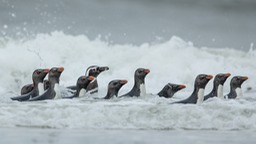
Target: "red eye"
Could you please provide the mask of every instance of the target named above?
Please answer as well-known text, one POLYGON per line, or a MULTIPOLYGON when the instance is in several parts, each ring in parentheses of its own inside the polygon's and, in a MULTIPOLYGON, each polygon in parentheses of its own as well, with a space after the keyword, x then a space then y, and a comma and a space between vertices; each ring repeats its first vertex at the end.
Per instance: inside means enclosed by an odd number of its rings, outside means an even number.
POLYGON ((38 70, 37 75, 41 74, 40 70, 39 72, 38 70))

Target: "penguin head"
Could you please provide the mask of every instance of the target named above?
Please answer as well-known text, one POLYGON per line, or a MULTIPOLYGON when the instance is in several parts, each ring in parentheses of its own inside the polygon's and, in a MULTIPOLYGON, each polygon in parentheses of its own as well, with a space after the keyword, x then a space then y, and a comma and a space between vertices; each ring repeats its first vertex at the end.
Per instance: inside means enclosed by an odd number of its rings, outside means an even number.
POLYGON ((213 77, 212 75, 202 74, 200 74, 196 77, 195 82, 195 87, 202 88, 204 89, 206 85, 213 77))
POLYGON ((165 86, 167 90, 167 94, 169 90, 170 91, 176 92, 182 89, 186 88, 186 86, 181 84, 177 84, 169 83, 165 86))
POLYGON ((248 79, 248 77, 246 76, 235 76, 231 79, 230 83, 230 87, 233 88, 241 88, 241 85, 244 84, 242 83, 248 79))
POLYGON ((88 67, 86 71, 86 74, 84 75, 88 76, 92 76, 96 78, 100 73, 105 71, 109 70, 109 67, 105 66, 100 67, 100 66, 93 65, 93 66, 88 67))
POLYGON ((86 89, 89 84, 93 79, 94 81, 94 77, 92 76, 83 76, 79 77, 77 81, 77 85, 79 88, 83 88, 86 89))
POLYGON ((109 82, 108 87, 108 95, 112 96, 116 95, 117 96, 120 89, 120 88, 128 82, 127 80, 113 80, 109 82))
POLYGON ((60 77, 62 72, 64 71, 64 67, 54 67, 50 69, 49 74, 49 80, 53 78, 57 79, 59 82, 59 77, 60 77))
POLYGON ((48 69, 37 69, 33 72, 32 77, 33 81, 36 82, 43 82, 43 80, 47 74, 48 74, 50 70, 48 69))
POLYGON ((167 98, 171 98, 176 92, 182 89, 186 88, 186 86, 184 85, 175 84, 171 83, 169 83, 166 85, 165 86, 161 91, 159 94, 161 96, 163 96, 167 98))
POLYGON ((135 72, 134 77, 135 75, 135 79, 144 80, 147 74, 151 72, 150 71, 149 69, 142 68, 138 68, 135 72))
POLYGON ((214 82, 217 87, 219 84, 224 85, 224 84, 227 79, 231 74, 229 73, 220 73, 216 75, 214 79, 214 82))

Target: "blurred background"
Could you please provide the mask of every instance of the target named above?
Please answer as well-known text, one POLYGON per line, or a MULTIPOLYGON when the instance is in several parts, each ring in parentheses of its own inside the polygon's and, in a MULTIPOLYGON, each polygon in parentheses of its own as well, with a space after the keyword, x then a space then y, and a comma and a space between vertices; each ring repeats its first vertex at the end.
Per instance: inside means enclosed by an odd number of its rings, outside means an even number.
POLYGON ((78 35, 82 34, 87 36, 91 39, 100 38, 110 43, 119 44, 130 44, 139 45, 143 43, 156 43, 168 40, 174 35, 180 37, 185 40, 193 42, 195 46, 202 47, 224 48, 226 47, 244 50, 248 50, 256 40, 256 0, 0 0, 0 37, 23 38, 30 38, 39 33, 50 33, 54 31, 62 31, 67 34, 78 35))

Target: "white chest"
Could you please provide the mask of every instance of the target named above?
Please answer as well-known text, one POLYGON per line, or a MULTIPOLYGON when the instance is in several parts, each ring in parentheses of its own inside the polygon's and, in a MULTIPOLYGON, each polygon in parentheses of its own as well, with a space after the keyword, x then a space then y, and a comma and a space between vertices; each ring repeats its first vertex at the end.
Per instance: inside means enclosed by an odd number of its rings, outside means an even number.
POLYGON ((42 95, 43 94, 45 90, 44 89, 44 84, 43 83, 39 83, 38 85, 39 95, 42 95))
POLYGON ((60 99, 61 97, 59 86, 59 84, 55 84, 54 86, 54 90, 56 94, 54 98, 55 99, 60 99))
POLYGON ((242 98, 243 96, 241 88, 236 88, 235 90, 237 95, 236 99, 242 98))
POLYGON ((146 91, 145 84, 141 84, 140 87, 140 96, 145 96, 146 95, 146 91))
POLYGON ((78 97, 81 97, 85 95, 86 93, 86 89, 82 88, 79 93, 78 97))
POLYGON ((217 96, 218 98, 222 98, 223 99, 224 98, 223 93, 223 85, 219 85, 217 89, 217 96))
POLYGON ((198 91, 197 97, 198 95, 197 103, 195 104, 201 104, 203 102, 204 98, 204 89, 200 88, 198 91))

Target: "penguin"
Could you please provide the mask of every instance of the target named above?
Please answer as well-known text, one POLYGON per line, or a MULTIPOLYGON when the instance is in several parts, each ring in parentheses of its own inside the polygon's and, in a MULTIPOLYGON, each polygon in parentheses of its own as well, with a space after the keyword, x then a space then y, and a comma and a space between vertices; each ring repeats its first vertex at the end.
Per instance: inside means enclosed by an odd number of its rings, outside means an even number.
MULTIPOLYGON (((21 88, 21 95, 24 95, 32 91, 34 87, 34 84, 28 84, 24 86, 21 88)), ((39 91, 39 95, 41 95, 44 91, 43 80, 44 79, 46 75, 45 75, 43 79, 42 80, 43 81, 39 81, 38 86, 39 91)), ((32 75, 32 81, 35 81, 33 80, 34 78, 33 79, 34 74, 33 76, 34 72, 32 75)), ((39 69, 37 70, 41 71, 44 69, 39 69)), ((49 71, 49 69, 46 70, 48 70, 47 74, 49 71)), ((39 71, 38 73, 40 73, 39 71)))
POLYGON ((132 89, 127 93, 119 97, 131 97, 135 96, 137 97, 146 95, 145 82, 145 78, 148 73, 150 73, 150 70, 148 69, 143 68, 139 68, 135 71, 134 76, 134 85, 132 89))
POLYGON ((49 99, 56 99, 60 98, 59 83, 60 77, 62 73, 64 70, 64 68, 62 67, 54 67, 52 68, 51 68, 48 75, 49 87, 43 94, 35 97, 31 99, 28 100, 31 101, 46 100, 49 99))
POLYGON ((118 94, 118 93, 122 86, 126 84, 128 81, 126 80, 114 80, 110 81, 108 85, 108 89, 107 94, 103 99, 110 99, 114 97, 115 95, 117 98, 118 94))
POLYGON ((242 98, 243 95, 242 94, 241 85, 244 84, 242 83, 248 79, 248 77, 246 76, 235 76, 231 79, 230 84, 230 92, 224 97, 227 99, 235 99, 242 98))
POLYGON ((39 85, 41 84, 42 86, 43 80, 48 73, 49 71, 49 69, 37 69, 33 72, 32 77, 33 82, 32 86, 28 86, 26 85, 25 87, 30 90, 30 89, 32 90, 27 93, 20 96, 10 98, 13 100, 21 101, 25 101, 29 100, 29 99, 34 97, 40 95, 40 91, 42 94, 43 89, 39 87, 43 87, 39 85))
POLYGON ((62 97, 65 98, 71 98, 80 97, 84 95, 85 95, 86 89, 89 84, 93 79, 94 81, 94 77, 92 76, 80 76, 77 81, 76 86, 76 91, 72 96, 66 97, 62 97))
POLYGON ((224 98, 223 93, 223 88, 224 84, 227 79, 231 74, 229 73, 220 73, 216 75, 213 81, 213 88, 211 92, 205 96, 204 97, 204 101, 208 99, 209 98, 215 97, 224 98))
POLYGON ((166 84, 162 90, 157 94, 159 97, 172 98, 175 93, 180 90, 186 88, 186 86, 184 85, 175 84, 171 83, 167 83, 169 84, 166 84))
MULTIPOLYGON (((86 71, 85 76, 93 76, 94 78, 94 80, 90 82, 91 83, 87 86, 86 91, 86 92, 91 94, 99 92, 98 91, 98 85, 97 78, 99 74, 105 71, 109 70, 109 67, 105 66, 101 66, 93 65, 89 67, 88 67, 86 71)), ((73 90, 76 90, 76 86, 70 86, 66 88, 73 90)))
POLYGON ((176 102, 173 103, 191 104, 201 104, 203 102, 204 98, 204 91, 207 84, 213 77, 212 75, 200 74, 196 77, 194 84, 194 90, 191 95, 187 99, 176 102))

